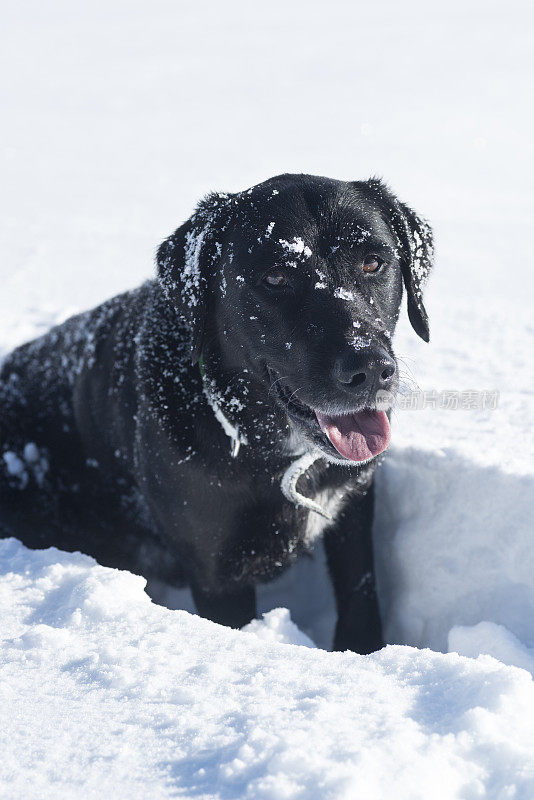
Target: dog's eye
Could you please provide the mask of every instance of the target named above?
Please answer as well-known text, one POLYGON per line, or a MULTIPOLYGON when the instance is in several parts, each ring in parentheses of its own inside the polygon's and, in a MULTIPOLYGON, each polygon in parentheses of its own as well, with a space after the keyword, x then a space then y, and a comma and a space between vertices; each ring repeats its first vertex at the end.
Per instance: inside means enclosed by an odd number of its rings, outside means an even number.
POLYGON ((283 288, 290 285, 289 283, 284 275, 280 272, 276 272, 265 275, 263 279, 264 283, 271 287, 279 288, 283 288))
POLYGON ((382 265, 383 261, 380 257, 375 254, 368 254, 363 261, 362 267, 365 272, 369 273, 373 273, 378 271, 382 265))

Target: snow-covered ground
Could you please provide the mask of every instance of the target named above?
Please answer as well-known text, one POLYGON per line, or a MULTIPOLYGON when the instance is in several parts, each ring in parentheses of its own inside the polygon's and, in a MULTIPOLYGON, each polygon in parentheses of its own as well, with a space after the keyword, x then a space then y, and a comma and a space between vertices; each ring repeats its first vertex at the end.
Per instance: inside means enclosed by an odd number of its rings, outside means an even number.
POLYGON ((150 602, 141 577, 99 567, 89 557, 50 550, 30 553, 13 539, 0 543, 2 588, 0 596, 4 642, 0 716, 2 798, 140 798, 301 798, 309 800, 399 797, 408 800, 459 797, 532 798, 534 791, 534 685, 529 674, 484 656, 476 660, 395 645, 369 657, 328 652, 280 642, 303 639, 280 610, 270 612, 260 634, 235 632, 180 611, 170 611, 150 602))
MULTIPOLYGON (((68 316, 150 276, 155 248, 208 189, 238 190, 281 171, 308 172, 349 179, 382 174, 398 194, 432 219, 436 233, 438 263, 427 294, 432 344, 420 343, 403 319, 396 339, 407 390, 426 391, 426 409, 396 411, 392 447, 379 476, 375 540, 380 597, 387 638, 394 646, 367 658, 286 644, 329 646, 334 609, 320 550, 262 593, 261 608, 289 607, 297 629, 280 610, 242 634, 149 602, 140 578, 98 567, 89 558, 52 551, 31 553, 12 540, 0 544, 1 655, 0 798, 118 797, 289 798, 526 798, 534 797, 534 688, 526 669, 534 673, 534 325, 532 319, 534 276, 530 235, 534 213, 532 87, 533 14, 525 2, 375 3, 272 0, 266 7, 245 2, 99 1, 8 2, 3 6, 1 107, 0 354, 68 316), (441 404, 477 405, 483 392, 499 392, 497 409, 439 408, 441 404)), ((152 585, 151 596, 174 607, 193 608, 187 594, 152 585)))

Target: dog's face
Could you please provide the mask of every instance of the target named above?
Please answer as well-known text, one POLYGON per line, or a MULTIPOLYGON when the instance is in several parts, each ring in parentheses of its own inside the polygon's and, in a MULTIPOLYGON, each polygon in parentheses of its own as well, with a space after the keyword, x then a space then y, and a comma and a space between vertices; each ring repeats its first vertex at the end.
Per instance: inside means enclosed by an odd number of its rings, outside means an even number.
POLYGON ((427 319, 421 302, 420 283, 429 265, 431 243, 428 229, 379 182, 346 183, 308 176, 279 176, 236 196, 211 196, 197 212, 199 219, 177 231, 159 250, 160 273, 171 297, 179 295, 181 313, 188 315, 192 326, 194 356, 217 351, 224 370, 243 372, 264 386, 265 393, 289 420, 296 435, 319 449, 331 460, 342 463, 363 463, 383 451, 389 443, 389 426, 382 399, 396 394, 397 372, 391 341, 400 308, 403 278, 408 291, 410 317, 419 334, 428 339, 427 319), (182 249, 185 257, 181 264, 175 264, 176 251, 182 249))

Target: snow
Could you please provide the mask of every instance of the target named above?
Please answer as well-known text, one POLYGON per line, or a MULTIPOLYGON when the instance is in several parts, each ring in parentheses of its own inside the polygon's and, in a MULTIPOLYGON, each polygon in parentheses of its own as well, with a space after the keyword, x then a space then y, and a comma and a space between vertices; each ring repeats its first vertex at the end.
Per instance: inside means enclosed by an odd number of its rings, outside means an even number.
POLYGON ((355 300, 355 296, 352 291, 344 289, 343 287, 337 287, 334 291, 334 296, 340 299, 345 300, 350 302, 355 300))
MULTIPOLYGON (((239 427, 234 425, 224 414, 220 406, 222 398, 210 381, 204 378, 204 392, 217 420, 221 426, 224 432, 230 439, 231 444, 230 449, 232 457, 238 457, 241 445, 248 445, 247 437, 243 434, 239 432, 239 427)), ((236 402, 239 406, 237 399, 236 402)))
POLYGON ((3 453, 3 458, 7 471, 9 475, 18 478, 19 484, 21 489, 26 487, 28 480, 28 475, 25 466, 24 461, 18 457, 16 453, 8 450, 3 453))
MULTIPOLYGON (((418 340, 403 315, 395 341, 405 391, 425 400, 398 404, 393 416, 393 443, 377 479, 376 562, 385 633, 390 646, 370 658, 324 652, 331 640, 335 609, 321 549, 260 592, 259 609, 269 614, 244 633, 225 630, 187 613, 151 604, 139 577, 103 569, 86 557, 49 551, 31 553, 12 540, 0 543, 2 638, 0 797, 97 797, 298 798, 525 798, 534 796, 533 686, 534 642, 534 445, 531 221, 534 215, 531 85, 532 13, 524 4, 449 3, 429 8, 418 0, 361 5, 335 0, 326 16, 323 2, 270 2, 268 15, 243 0, 174 5, 166 0, 80 4, 31 1, 4 9, 1 92, 3 120, 0 262, 0 354, 151 275, 155 248, 193 209, 198 199, 210 190, 238 191, 279 172, 308 172, 351 180, 381 174, 399 196, 433 222, 438 260, 424 297, 432 329, 430 346, 418 340), (462 398, 498 391, 497 408, 446 408, 428 398, 444 392, 462 398)), ((28 469, 46 469, 46 453, 34 453, 29 442, 23 453, 2 453, 5 465, 23 480, 28 469)), ((152 584, 150 596, 175 608, 192 608, 190 595, 152 584)))
POLYGON ((296 625, 292 622, 290 615, 289 610, 285 608, 278 608, 265 613, 261 619, 254 619, 241 630, 254 634, 256 637, 268 642, 278 642, 314 648, 315 644, 310 638, 300 631, 296 625))
POLYGON ((90 557, 51 550, 30 552, 13 539, 0 542, 0 605, 2 620, 0 735, 0 797, 99 798, 104 794, 127 799, 177 797, 274 799, 381 798, 392 793, 407 800, 432 797, 531 797, 534 790, 534 686, 528 674, 485 656, 475 659, 398 646, 367 657, 310 649, 311 644, 279 609, 250 625, 245 633, 232 631, 182 611, 172 611, 152 604, 143 590, 143 578, 98 566, 90 557))
POLYGON ((455 625, 449 633, 448 640, 449 650, 474 658, 478 657, 481 653, 488 654, 502 662, 522 668, 534 674, 534 648, 528 648, 504 626, 489 622, 481 622, 472 626, 463 626, 455 625))
POLYGON ((198 305, 198 299, 200 288, 200 276, 199 259, 203 241, 205 234, 205 229, 199 232, 193 231, 186 233, 186 250, 185 265, 181 275, 184 283, 183 294, 187 300, 189 305, 194 306, 198 305))
POLYGON ((310 258, 312 254, 311 248, 307 245, 306 245, 301 237, 296 237, 290 242, 283 239, 278 240, 284 249, 295 254, 302 255, 306 258, 310 258))
MULTIPOLYGON (((398 409, 392 421, 394 445, 378 478, 380 499, 375 534, 381 603, 388 641, 447 650, 449 631, 455 626, 472 626, 485 621, 506 627, 526 648, 534 642, 534 554, 532 546, 532 523, 534 496, 534 412, 529 365, 534 333, 527 310, 492 307, 472 299, 458 299, 453 326, 450 322, 451 308, 436 303, 430 315, 432 323, 432 348, 440 355, 436 361, 423 352, 417 354, 419 380, 409 389, 464 392, 479 398, 479 408, 462 408, 460 395, 457 410, 432 402, 417 410, 398 409), (482 408, 485 391, 499 390, 497 408, 482 408)), ((408 354, 424 350, 406 333, 398 338, 397 350, 409 365, 413 364, 408 354)), ((490 639, 484 652, 492 652, 490 639)))
POLYGON ((7 472, 11 476, 17 478, 21 489, 25 488, 29 479, 28 471, 32 472, 38 486, 42 486, 46 474, 48 470, 48 461, 44 452, 39 450, 35 443, 29 442, 24 446, 21 459, 15 452, 8 450, 4 451, 2 455, 7 472))

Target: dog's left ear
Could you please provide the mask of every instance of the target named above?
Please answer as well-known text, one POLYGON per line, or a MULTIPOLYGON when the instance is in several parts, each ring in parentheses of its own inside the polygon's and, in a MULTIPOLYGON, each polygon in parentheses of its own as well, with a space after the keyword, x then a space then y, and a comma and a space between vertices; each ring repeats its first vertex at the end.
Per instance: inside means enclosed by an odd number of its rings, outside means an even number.
POLYGON ((222 210, 228 206, 228 196, 214 193, 202 200, 191 217, 160 245, 156 258, 158 278, 167 299, 171 302, 178 314, 186 320, 190 329, 191 357, 194 364, 201 358, 207 310, 209 281, 211 274, 217 269, 221 246, 217 239, 217 233, 221 228, 222 210))
POLYGON ((372 179, 367 182, 384 215, 385 220, 391 227, 396 237, 399 250, 402 274, 407 296, 408 315, 413 328, 425 342, 429 342, 429 327, 428 318, 422 299, 422 290, 433 264, 433 239, 431 227, 410 208, 399 201, 383 182, 378 179, 372 179))

